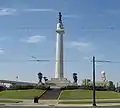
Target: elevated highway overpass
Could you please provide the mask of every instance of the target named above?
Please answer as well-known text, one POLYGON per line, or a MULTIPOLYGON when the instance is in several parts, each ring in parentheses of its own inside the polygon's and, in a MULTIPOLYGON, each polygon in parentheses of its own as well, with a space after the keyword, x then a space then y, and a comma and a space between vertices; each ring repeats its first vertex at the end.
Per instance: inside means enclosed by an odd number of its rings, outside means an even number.
POLYGON ((36 85, 38 83, 26 82, 18 81, 6 80, 0 80, 0 83, 3 84, 5 83, 15 85, 13 84, 20 85, 36 85))

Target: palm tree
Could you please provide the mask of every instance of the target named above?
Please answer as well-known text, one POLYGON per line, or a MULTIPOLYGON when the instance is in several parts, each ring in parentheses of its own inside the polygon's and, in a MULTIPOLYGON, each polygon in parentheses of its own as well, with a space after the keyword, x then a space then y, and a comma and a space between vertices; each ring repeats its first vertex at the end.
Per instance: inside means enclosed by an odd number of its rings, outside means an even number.
POLYGON ((39 72, 38 75, 39 83, 42 83, 42 79, 43 75, 42 72, 39 72))
POLYGON ((77 74, 78 73, 73 73, 73 79, 75 84, 77 84, 77 79, 78 81, 77 74))

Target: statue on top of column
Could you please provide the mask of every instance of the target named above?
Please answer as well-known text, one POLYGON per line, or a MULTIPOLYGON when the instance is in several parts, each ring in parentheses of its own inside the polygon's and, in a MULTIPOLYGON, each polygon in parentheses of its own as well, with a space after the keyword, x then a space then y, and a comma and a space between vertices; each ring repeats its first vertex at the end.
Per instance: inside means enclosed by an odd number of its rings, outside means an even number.
POLYGON ((62 16, 60 11, 59 14, 59 23, 62 23, 62 16))
POLYGON ((62 21, 62 16, 60 11, 59 14, 59 20, 57 25, 57 29, 64 29, 64 27, 62 21))

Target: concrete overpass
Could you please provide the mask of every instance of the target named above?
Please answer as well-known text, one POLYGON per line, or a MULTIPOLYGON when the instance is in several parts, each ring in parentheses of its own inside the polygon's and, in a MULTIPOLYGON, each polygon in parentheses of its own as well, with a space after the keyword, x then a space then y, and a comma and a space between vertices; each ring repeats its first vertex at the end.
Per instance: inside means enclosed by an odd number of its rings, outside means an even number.
POLYGON ((13 84, 20 85, 36 85, 38 83, 26 82, 17 81, 5 80, 0 80, 0 83, 4 83, 2 84, 6 83, 11 84, 15 85, 13 84))

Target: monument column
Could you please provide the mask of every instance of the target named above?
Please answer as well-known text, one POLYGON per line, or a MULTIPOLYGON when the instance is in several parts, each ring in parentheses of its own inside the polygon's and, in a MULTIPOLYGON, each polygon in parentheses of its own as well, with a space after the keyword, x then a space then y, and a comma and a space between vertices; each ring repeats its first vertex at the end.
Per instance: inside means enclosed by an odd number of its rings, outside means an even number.
POLYGON ((62 21, 61 17, 62 18, 61 12, 59 12, 59 21, 58 22, 56 31, 57 33, 56 48, 56 67, 55 78, 63 79, 64 77, 64 72, 63 74, 64 69, 63 62, 63 41, 64 27, 62 21))

